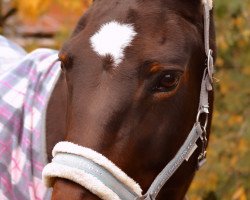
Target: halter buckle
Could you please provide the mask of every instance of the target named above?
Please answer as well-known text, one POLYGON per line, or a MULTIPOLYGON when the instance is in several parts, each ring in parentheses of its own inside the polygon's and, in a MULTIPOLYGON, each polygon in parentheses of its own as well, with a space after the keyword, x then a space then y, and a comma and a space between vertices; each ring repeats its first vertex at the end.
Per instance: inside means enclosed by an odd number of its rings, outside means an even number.
POLYGON ((209 49, 207 57, 207 69, 209 77, 210 82, 212 85, 213 81, 214 67, 214 62, 212 54, 214 52, 210 49, 209 49))

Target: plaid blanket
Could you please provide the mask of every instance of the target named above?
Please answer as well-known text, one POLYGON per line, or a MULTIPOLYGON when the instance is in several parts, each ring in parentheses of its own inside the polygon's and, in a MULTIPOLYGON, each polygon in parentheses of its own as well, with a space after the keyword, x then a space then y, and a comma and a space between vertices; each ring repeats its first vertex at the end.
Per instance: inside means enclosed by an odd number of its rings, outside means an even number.
POLYGON ((41 173, 43 168, 47 163, 45 151, 45 117, 46 107, 54 86, 60 74, 60 65, 57 61, 57 51, 46 49, 39 49, 29 54, 16 45, 12 43, 0 35, 0 199, 5 200, 50 199, 50 191, 45 188, 41 179, 41 173))

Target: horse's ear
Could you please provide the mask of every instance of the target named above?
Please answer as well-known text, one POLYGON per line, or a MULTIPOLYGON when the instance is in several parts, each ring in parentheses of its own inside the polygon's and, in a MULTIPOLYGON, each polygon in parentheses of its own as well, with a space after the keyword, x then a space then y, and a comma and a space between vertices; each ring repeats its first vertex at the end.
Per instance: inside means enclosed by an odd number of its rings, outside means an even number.
POLYGON ((198 15, 203 15, 204 5, 207 9, 208 7, 208 10, 212 10, 213 6, 213 0, 180 0, 181 3, 186 5, 185 7, 190 10, 188 11, 194 14, 193 15, 197 14, 198 15), (196 11, 198 12, 193 12, 196 11))
POLYGON ((199 6, 197 7, 205 5, 206 3, 208 5, 211 10, 213 7, 213 0, 191 0, 187 1, 185 0, 183 1, 190 3, 188 4, 193 4, 193 6, 199 6))
POLYGON ((178 4, 178 8, 180 8, 181 13, 189 19, 191 19, 193 21, 198 21, 197 24, 201 23, 202 18, 203 14, 203 4, 205 0, 177 0, 179 1, 174 0, 172 1, 178 4))

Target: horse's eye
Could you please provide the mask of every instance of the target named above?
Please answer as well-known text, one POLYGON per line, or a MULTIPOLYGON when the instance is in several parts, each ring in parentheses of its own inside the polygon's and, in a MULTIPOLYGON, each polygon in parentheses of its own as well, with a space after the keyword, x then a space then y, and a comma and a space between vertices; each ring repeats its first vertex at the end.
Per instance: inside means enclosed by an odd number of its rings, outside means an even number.
POLYGON ((160 76, 160 80, 159 78, 157 83, 156 81, 156 85, 154 89, 155 92, 169 92, 173 90, 178 86, 180 79, 182 73, 180 71, 176 71, 172 70, 164 73, 164 75, 160 76))

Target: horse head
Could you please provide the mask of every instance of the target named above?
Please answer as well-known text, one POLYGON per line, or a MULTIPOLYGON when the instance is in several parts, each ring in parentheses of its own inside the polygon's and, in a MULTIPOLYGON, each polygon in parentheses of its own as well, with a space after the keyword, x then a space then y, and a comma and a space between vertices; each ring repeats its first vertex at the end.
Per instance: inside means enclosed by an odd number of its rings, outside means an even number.
MULTIPOLYGON (((143 191, 147 191, 154 179, 176 154, 186 139, 196 120, 201 88, 201 84, 207 56, 205 51, 204 38, 204 19, 203 4, 201 0, 95 0, 89 9, 80 20, 70 39, 66 42, 59 54, 63 73, 65 79, 64 94, 67 90, 67 109, 66 132, 65 140, 93 150, 100 153, 114 163, 130 177, 140 184, 143 191)), ((199 140, 197 149, 190 158, 188 162, 184 162, 165 185, 157 199, 183 199, 194 176, 197 165, 197 158, 202 147, 199 140)), ((54 182, 52 199, 70 199, 74 200, 83 199, 97 199, 99 198, 78 184, 65 179, 57 178, 54 182)), ((215 51, 213 22, 211 19, 210 40, 210 48, 215 51)), ((209 112, 207 134, 210 129, 212 110, 209 112)), ((212 91, 209 95, 210 106, 212 106, 212 91)), ((56 105, 54 109, 61 109, 56 105)))

